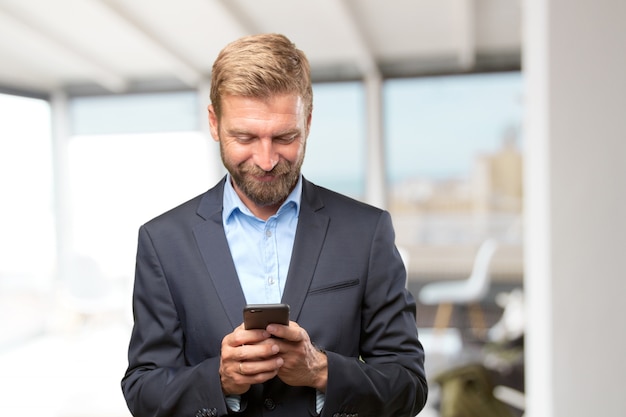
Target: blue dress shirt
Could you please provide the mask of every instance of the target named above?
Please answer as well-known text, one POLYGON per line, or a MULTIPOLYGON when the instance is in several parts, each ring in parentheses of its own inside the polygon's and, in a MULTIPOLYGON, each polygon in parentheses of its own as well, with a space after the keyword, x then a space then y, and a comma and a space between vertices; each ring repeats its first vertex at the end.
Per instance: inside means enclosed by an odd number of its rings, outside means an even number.
POLYGON ((253 215, 251 211, 245 206, 233 188, 229 174, 224 189, 223 214, 224 229, 231 253, 247 304, 256 304, 279 303, 282 297, 289 267, 298 219, 299 210, 302 191, 302 176, 298 181, 296 186, 275 214, 265 221, 253 215))

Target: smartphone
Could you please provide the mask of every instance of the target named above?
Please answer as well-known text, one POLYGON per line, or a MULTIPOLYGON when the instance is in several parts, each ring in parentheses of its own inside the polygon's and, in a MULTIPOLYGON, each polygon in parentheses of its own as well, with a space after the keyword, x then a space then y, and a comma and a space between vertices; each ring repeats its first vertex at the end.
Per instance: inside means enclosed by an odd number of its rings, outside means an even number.
POLYGON ((243 312, 244 325, 245 329, 265 329, 270 323, 288 325, 289 323, 289 314, 290 308, 288 304, 254 304, 245 306, 243 312))

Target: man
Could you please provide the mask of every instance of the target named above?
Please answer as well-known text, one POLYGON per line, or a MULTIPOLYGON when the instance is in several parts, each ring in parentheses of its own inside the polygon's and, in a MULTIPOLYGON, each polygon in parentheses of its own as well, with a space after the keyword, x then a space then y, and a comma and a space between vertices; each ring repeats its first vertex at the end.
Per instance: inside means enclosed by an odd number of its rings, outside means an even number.
POLYGON ((135 322, 129 348, 129 365, 121 385, 133 416, 202 417, 235 414, 243 416, 414 416, 423 408, 427 395, 423 349, 417 337, 414 300, 405 289, 406 272, 394 242, 394 234, 389 213, 316 186, 300 176, 312 115, 312 89, 307 58, 283 35, 250 36, 231 43, 221 52, 213 66, 209 118, 211 133, 219 145, 228 176, 207 192, 140 227, 133 301, 135 322), (261 330, 246 330, 242 324, 242 309, 248 303, 282 303, 291 305, 289 325, 272 324, 261 330))

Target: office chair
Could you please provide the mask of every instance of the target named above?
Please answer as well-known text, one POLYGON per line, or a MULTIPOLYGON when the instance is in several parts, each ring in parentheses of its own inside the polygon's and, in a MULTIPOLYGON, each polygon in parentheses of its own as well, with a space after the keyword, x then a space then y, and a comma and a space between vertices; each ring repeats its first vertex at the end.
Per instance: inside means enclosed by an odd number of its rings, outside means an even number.
POLYGON ((448 327, 454 305, 468 305, 470 314, 470 323, 476 336, 481 336, 486 331, 486 327, 480 303, 487 294, 491 283, 490 270, 490 264, 498 245, 496 239, 487 239, 480 245, 475 258, 470 276, 466 280, 427 283, 420 291, 418 297, 421 303, 428 305, 438 305, 434 325, 435 329, 444 329, 448 327))

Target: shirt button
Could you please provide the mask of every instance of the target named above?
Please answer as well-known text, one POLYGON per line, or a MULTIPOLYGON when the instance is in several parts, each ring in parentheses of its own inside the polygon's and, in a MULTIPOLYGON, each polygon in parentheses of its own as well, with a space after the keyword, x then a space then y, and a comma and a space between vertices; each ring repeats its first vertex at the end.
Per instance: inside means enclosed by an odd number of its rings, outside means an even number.
POLYGON ((270 230, 266 230, 265 233, 266 237, 268 237, 268 238, 272 236, 272 231, 270 230))
POLYGON ((266 398, 264 401, 264 405, 266 409, 270 410, 270 411, 275 409, 276 407, 276 405, 273 399, 269 398, 266 398))
POLYGON ((269 278, 268 276, 268 281, 269 285, 273 285, 275 283, 275 279, 274 278, 270 276, 269 278))

